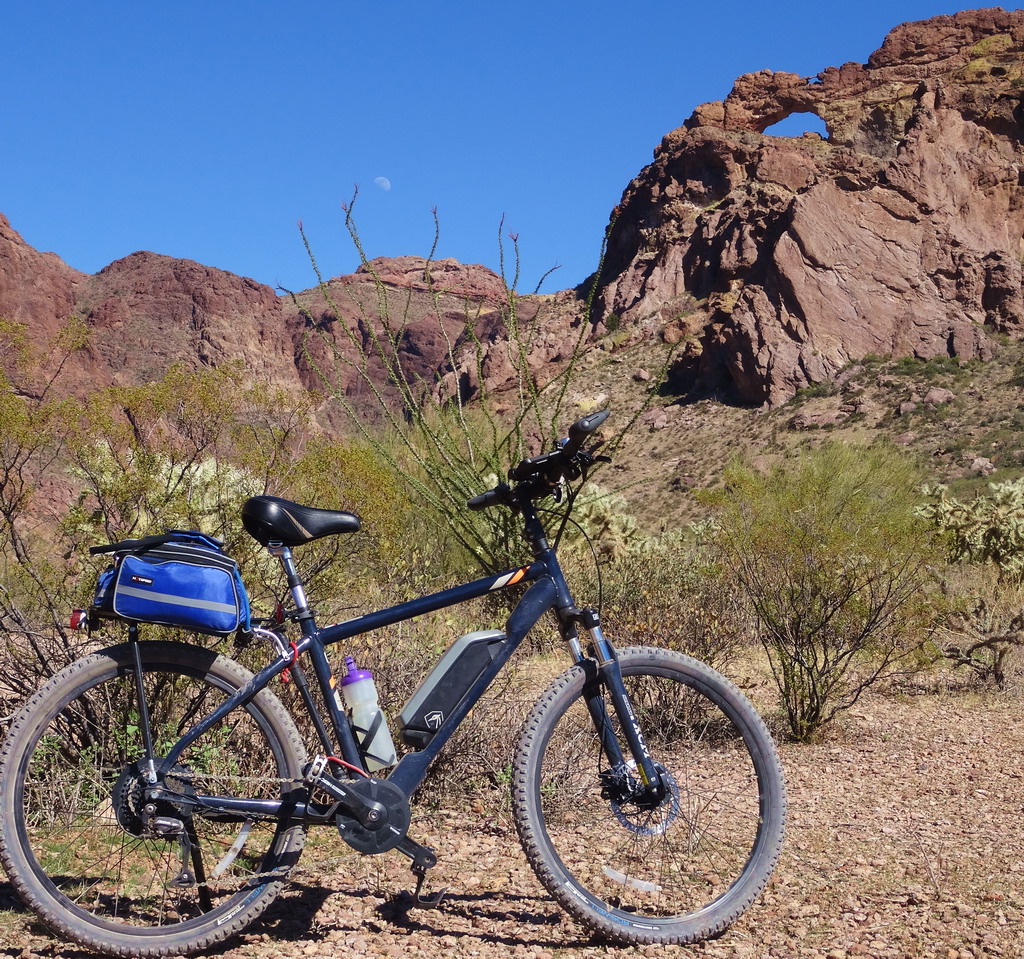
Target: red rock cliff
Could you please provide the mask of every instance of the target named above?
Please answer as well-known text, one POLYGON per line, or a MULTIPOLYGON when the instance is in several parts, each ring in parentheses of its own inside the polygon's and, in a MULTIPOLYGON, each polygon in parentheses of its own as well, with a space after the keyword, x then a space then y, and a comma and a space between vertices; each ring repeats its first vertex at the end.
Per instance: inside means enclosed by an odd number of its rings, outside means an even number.
POLYGON ((936 18, 895 28, 866 65, 850 63, 809 78, 767 71, 741 76, 725 101, 702 105, 658 146, 653 162, 628 187, 616 212, 601 303, 604 315, 647 325, 683 345, 675 371, 684 390, 729 393, 748 403, 781 403, 804 385, 829 379, 849 361, 868 354, 985 356, 989 331, 1020 335, 1024 329, 1021 264, 1024 250, 1024 12, 989 9, 936 18), (796 112, 816 113, 825 123, 829 137, 776 138, 763 133, 770 125, 796 112))
MULTIPOLYGON (((723 393, 752 404, 783 402, 802 386, 828 379, 849 362, 866 354, 986 356, 990 333, 1024 334, 1024 144, 1024 12, 990 9, 939 17, 895 28, 867 64, 848 63, 810 78, 766 71, 740 77, 725 101, 702 105, 659 145, 652 163, 628 186, 616 211, 596 320, 610 327, 612 318, 634 339, 651 334, 681 345, 673 373, 684 391, 723 393), (826 123, 829 137, 774 138, 763 131, 794 112, 816 113, 826 123)), ((424 260, 403 256, 330 282, 331 304, 316 290, 285 299, 263 284, 189 261, 136 252, 90 277, 28 246, 0 214, 0 317, 24 322, 36 343, 45 343, 72 312, 83 317, 90 329, 89 346, 71 360, 68 381, 77 393, 114 382, 137 382, 161 375, 171 363, 216 364, 239 357, 266 379, 286 387, 321 386, 313 366, 342 353, 335 371, 351 399, 367 390, 345 367, 379 330, 378 293, 384 288, 403 323, 395 347, 411 382, 444 392, 474 393, 481 373, 493 390, 510 381, 511 370, 497 333, 504 285, 490 270, 446 260, 432 264, 432 281, 423 279, 424 260), (482 342, 488 355, 478 364, 471 344, 482 342), (450 363, 447 344, 466 348, 450 363)), ((520 320, 531 325, 531 364, 540 379, 564 362, 579 337, 580 305, 569 292, 520 304, 520 320)))

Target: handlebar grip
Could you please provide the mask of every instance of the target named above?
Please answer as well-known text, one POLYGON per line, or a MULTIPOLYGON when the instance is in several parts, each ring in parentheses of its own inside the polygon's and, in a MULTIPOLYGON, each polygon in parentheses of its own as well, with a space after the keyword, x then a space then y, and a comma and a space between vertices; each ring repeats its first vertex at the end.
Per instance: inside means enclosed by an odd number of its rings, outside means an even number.
POLYGON ((467 507, 474 511, 481 511, 497 505, 501 505, 506 502, 506 498, 509 488, 507 484, 503 483, 492 489, 473 497, 467 501, 467 507))
POLYGON ((584 417, 572 424, 569 430, 568 441, 562 449, 563 454, 569 457, 574 456, 579 450, 586 438, 604 422, 610 414, 610 410, 602 410, 584 417))

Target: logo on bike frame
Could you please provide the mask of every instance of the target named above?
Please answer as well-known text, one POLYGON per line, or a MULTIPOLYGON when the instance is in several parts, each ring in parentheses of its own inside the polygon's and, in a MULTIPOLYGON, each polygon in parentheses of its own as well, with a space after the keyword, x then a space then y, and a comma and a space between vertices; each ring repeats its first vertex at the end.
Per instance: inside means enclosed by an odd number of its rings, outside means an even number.
POLYGON ((498 578, 488 590, 491 591, 520 582, 524 577, 530 568, 526 566, 498 578))

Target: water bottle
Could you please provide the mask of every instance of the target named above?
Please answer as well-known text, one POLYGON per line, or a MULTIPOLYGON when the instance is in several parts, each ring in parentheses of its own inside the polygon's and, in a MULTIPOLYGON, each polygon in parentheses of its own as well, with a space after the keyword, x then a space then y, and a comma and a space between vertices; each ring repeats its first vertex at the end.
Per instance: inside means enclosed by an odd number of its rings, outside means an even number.
POLYGON ((340 681, 345 704, 351 711, 352 723, 369 771, 384 769, 396 763, 396 753, 386 718, 378 703, 378 696, 372 674, 369 670, 358 670, 353 657, 346 657, 346 674, 340 681))

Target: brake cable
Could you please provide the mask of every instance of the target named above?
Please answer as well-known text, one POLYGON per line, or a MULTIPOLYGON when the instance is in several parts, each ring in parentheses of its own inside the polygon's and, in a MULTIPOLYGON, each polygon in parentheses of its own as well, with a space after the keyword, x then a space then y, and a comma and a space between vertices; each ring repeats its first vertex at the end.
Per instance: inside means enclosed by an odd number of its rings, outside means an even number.
MULTIPOLYGON (((555 539, 553 547, 557 550, 566 522, 572 524, 580 534, 590 550, 594 562, 597 590, 597 601, 596 606, 599 616, 603 607, 603 578, 601 561, 592 538, 583 525, 565 514, 552 509, 542 508, 537 511, 564 518, 555 539)), ((567 502, 567 508, 571 508, 571 503, 567 502)))
POLYGON ((593 451, 581 451, 578 456, 580 470, 579 475, 580 483, 574 488, 567 479, 564 484, 566 489, 565 508, 560 514, 556 510, 544 509, 543 512, 561 516, 561 521, 554 538, 554 549, 558 549, 567 525, 571 522, 584 538, 590 550, 594 561, 597 584, 597 608, 599 616, 603 605, 603 579, 600 560, 592 538, 582 525, 570 517, 576 501, 588 478, 589 470, 594 463, 601 461, 611 461, 606 457, 593 456, 593 451))

